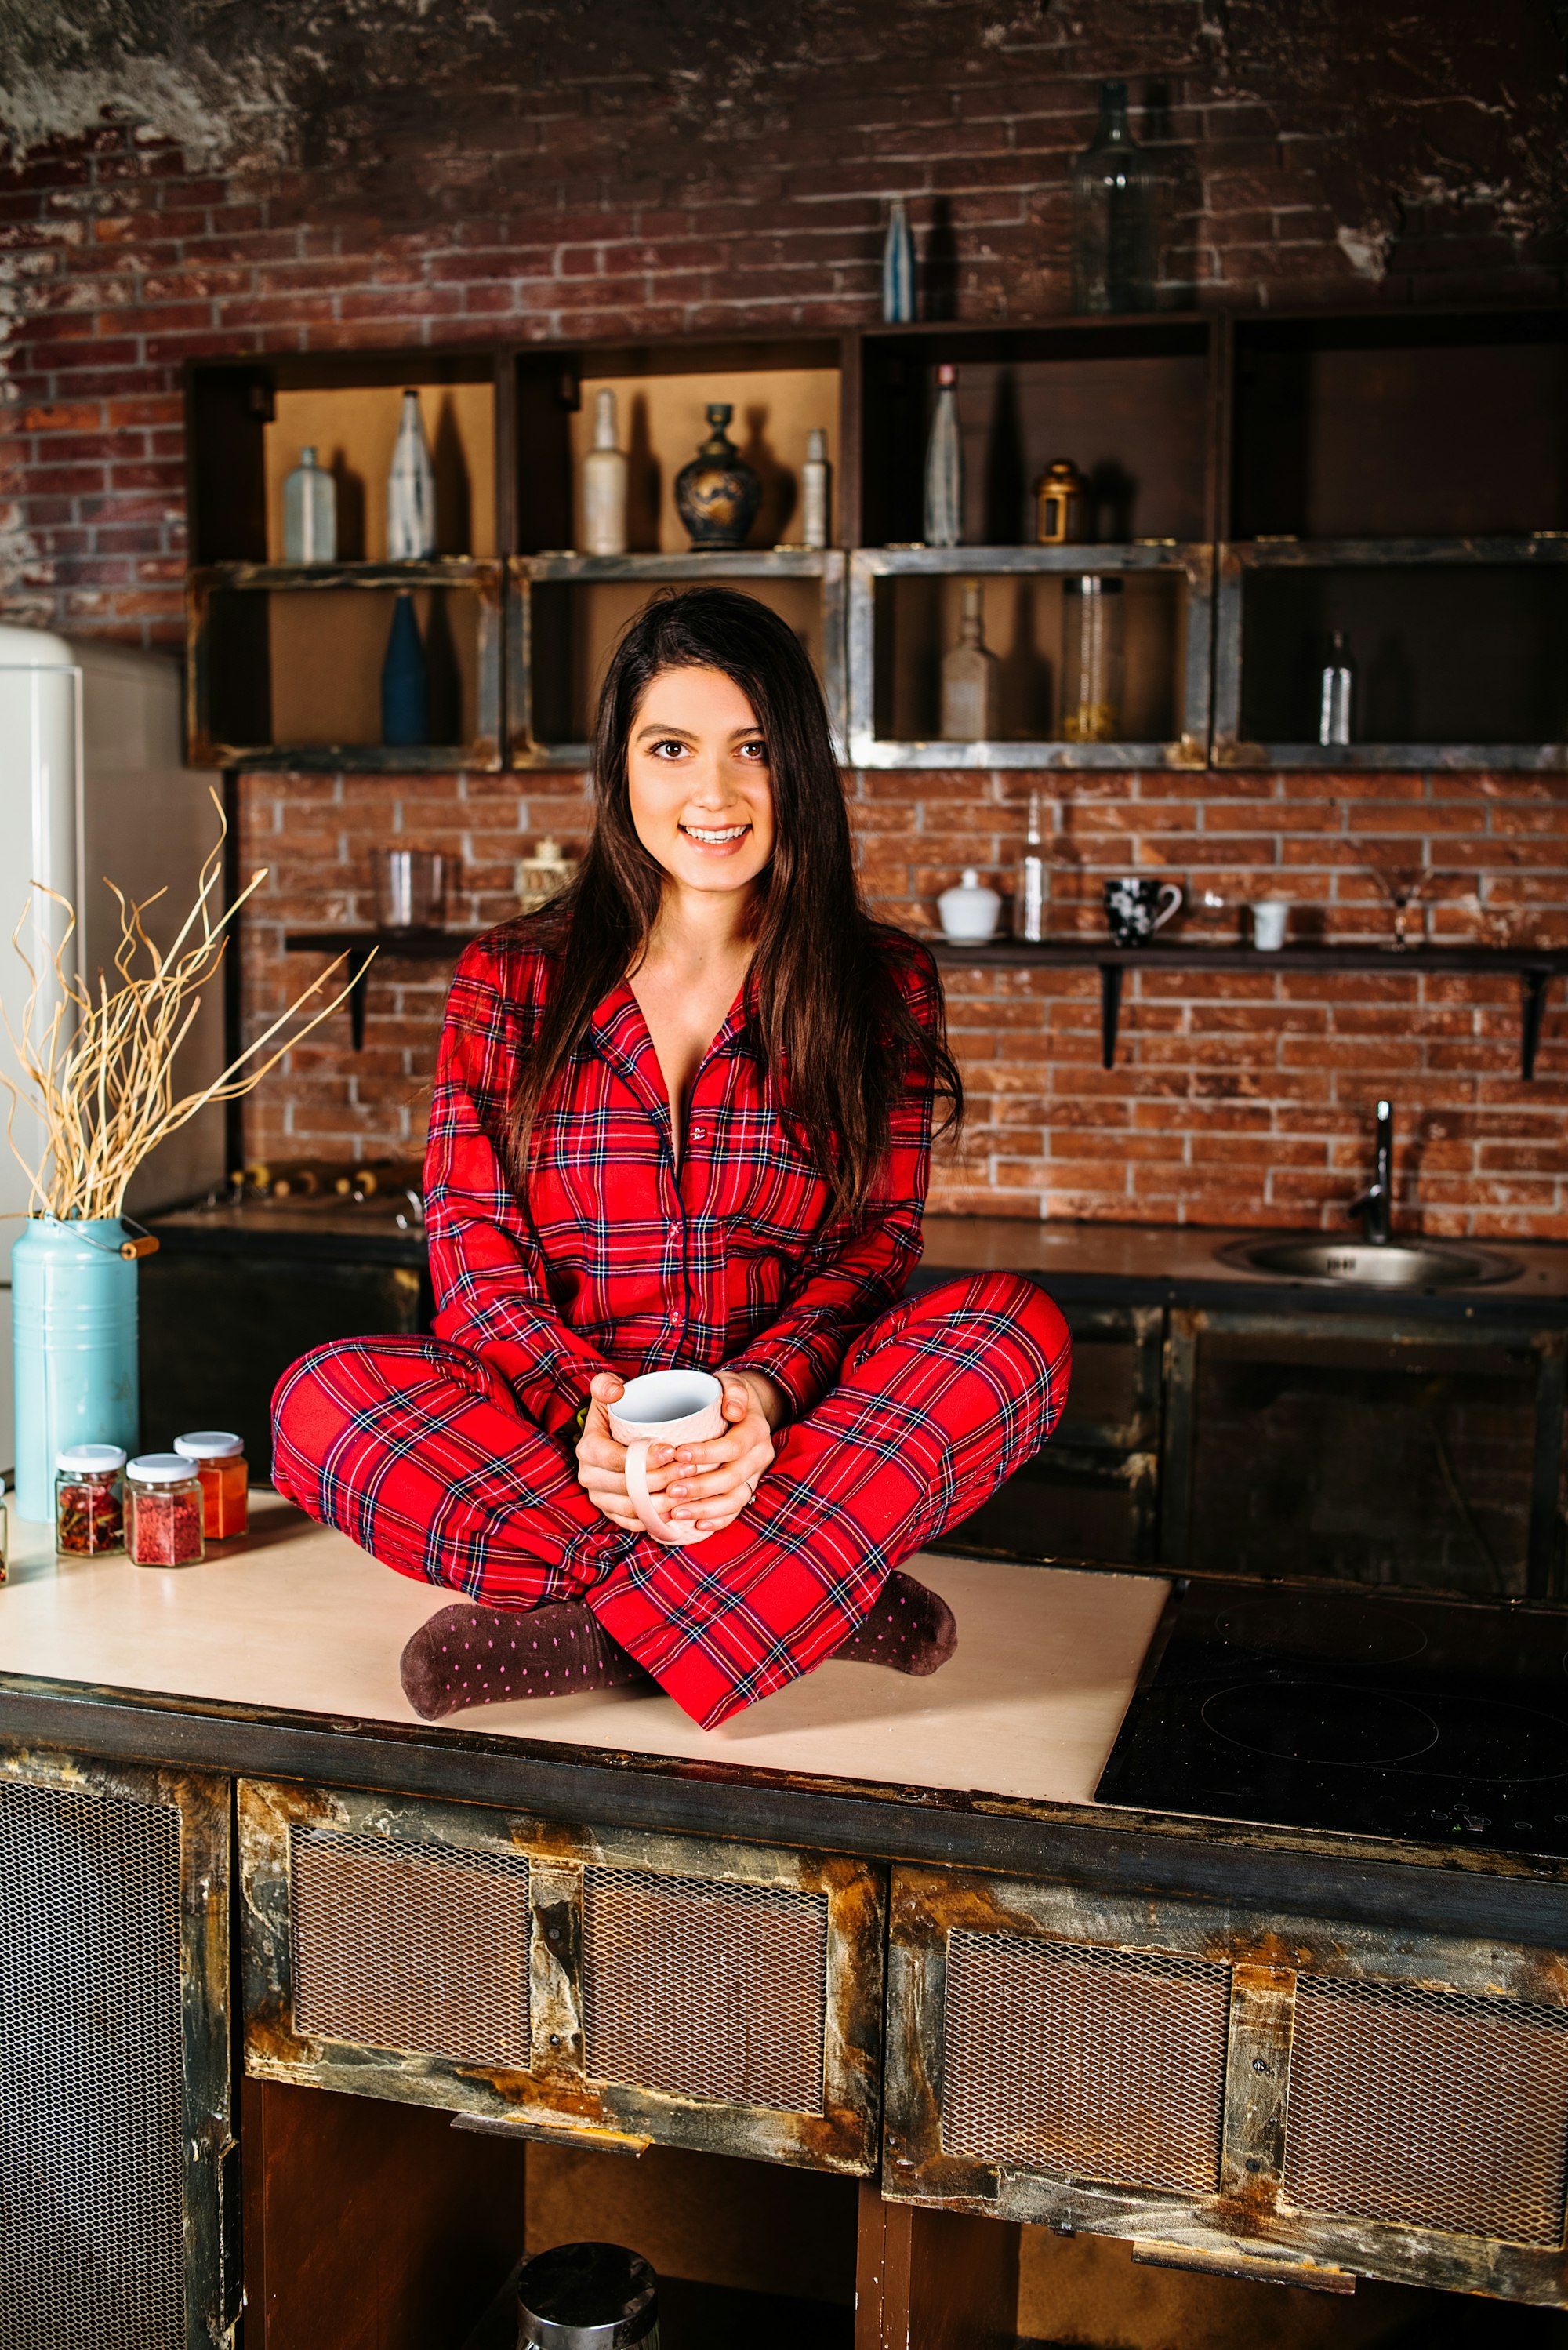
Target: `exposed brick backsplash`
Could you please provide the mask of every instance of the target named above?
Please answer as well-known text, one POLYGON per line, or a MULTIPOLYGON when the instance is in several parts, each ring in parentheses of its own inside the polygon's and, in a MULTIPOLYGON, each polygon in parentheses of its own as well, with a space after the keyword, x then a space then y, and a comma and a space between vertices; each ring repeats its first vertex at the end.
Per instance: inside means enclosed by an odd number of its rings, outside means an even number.
MULTIPOLYGON (((1092 14, 1035 4, 1007 12, 961 0, 905 13, 866 5, 805 8, 756 32, 757 57, 668 56, 626 14, 559 71, 559 30, 528 22, 526 67, 504 73, 462 11, 421 20, 410 49, 432 94, 416 103, 392 88, 394 51, 344 89, 306 44, 251 80, 283 93, 279 120, 254 120, 238 67, 231 163, 182 146, 127 114, 0 162, 0 360, 8 403, 0 474, 0 611, 49 626, 178 642, 186 545, 181 363, 205 353, 861 324, 874 317, 887 199, 909 197, 932 314, 973 320, 1033 318, 1064 307, 1068 174, 1103 71, 1133 78, 1137 125, 1168 171, 1165 295, 1206 305, 1561 297, 1565 254, 1550 182, 1562 58, 1542 7, 1440 8, 1391 69, 1381 0, 1329 19, 1256 0, 1104 0, 1092 14)), ((1401 1214, 1430 1230, 1568 1236, 1568 1017, 1553 1000, 1533 1085, 1518 1081, 1516 983, 1344 975, 1324 983, 1261 972, 1237 980, 1153 974, 1128 987, 1119 1066, 1101 1071, 1094 972, 950 976, 950 1014, 971 1088, 966 1155, 938 1177, 943 1205, 1012 1214, 1332 1224, 1366 1167, 1372 1100, 1386 1087, 1397 1100, 1401 1214)), ((1366 858, 1434 867, 1433 934, 1568 942, 1568 784, 1495 775, 857 775, 848 779, 866 880, 877 907, 922 929, 961 864, 1010 868, 1033 782, 1054 807, 1054 929, 1093 927, 1102 877, 1130 864, 1224 896, 1224 910, 1187 919, 1234 936, 1239 901, 1267 884, 1336 936, 1385 935, 1387 915, 1366 858)), ((247 776, 241 791, 246 860, 271 868, 244 940, 245 1019, 253 1034, 312 972, 279 951, 284 928, 365 915, 369 847, 394 832, 452 852, 462 869, 449 920, 474 927, 507 911, 512 860, 545 829, 581 838, 577 778, 247 776)), ((354 1055, 341 1013, 264 1086, 248 1108, 249 1148, 276 1157, 418 1149, 444 974, 389 962, 371 977, 366 1051, 354 1055)))
MULTIPOLYGON (((961 1212, 1334 1228, 1368 1170, 1374 1101, 1385 1091, 1396 1099, 1400 1221, 1436 1232, 1568 1238, 1568 1008, 1553 990, 1535 1079, 1519 1079, 1519 983, 1511 977, 1270 972, 1137 974, 1127 987, 1116 1068, 1100 1069, 1098 980, 1094 971, 948 972, 949 1014, 969 1088, 971 1118, 961 1156, 940 1163, 932 1203, 961 1212)), ((1132 868, 1178 879, 1189 892, 1186 931, 1220 941, 1240 935, 1244 902, 1269 892, 1293 899, 1296 934, 1386 941, 1393 917, 1374 869, 1432 868, 1416 935, 1568 944, 1568 791, 1558 779, 1516 775, 901 775, 859 772, 848 779, 862 873, 874 908, 919 931, 935 932, 935 897, 970 863, 1007 889, 1022 843, 1029 791, 1041 789, 1052 819, 1052 933, 1099 931, 1103 878, 1132 868)), ((243 792, 244 866, 269 866, 246 940, 246 1011, 254 1034, 320 965, 279 952, 285 928, 368 919, 370 847, 397 835, 458 860, 446 920, 463 930, 505 919, 514 859, 545 831, 580 844, 587 802, 576 778, 285 778, 250 775, 243 792)), ((347 1012, 338 1014, 257 1097, 248 1128, 252 1149, 269 1159, 415 1153, 422 1138, 446 974, 433 966, 388 962, 370 975, 365 1051, 348 1051, 347 1012)))

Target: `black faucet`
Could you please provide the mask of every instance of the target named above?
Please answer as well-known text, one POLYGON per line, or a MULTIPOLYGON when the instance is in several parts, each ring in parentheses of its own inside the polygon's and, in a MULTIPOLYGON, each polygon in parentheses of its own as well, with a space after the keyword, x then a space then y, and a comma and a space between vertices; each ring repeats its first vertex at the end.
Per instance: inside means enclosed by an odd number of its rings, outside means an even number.
POLYGON ((1393 1107, 1387 1099, 1380 1099, 1376 1106, 1376 1136, 1374 1181, 1349 1204, 1346 1213, 1363 1215, 1365 1239, 1369 1245, 1386 1245, 1391 1240, 1393 1107))

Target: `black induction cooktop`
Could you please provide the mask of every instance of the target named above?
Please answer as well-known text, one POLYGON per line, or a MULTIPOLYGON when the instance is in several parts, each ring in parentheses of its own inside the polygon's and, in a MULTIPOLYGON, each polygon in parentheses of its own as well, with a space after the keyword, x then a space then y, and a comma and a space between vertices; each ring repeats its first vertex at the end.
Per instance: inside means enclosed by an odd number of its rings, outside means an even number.
POLYGON ((1246 1586, 1192 1578, 1175 1586, 1097 1792, 1099 1802, 1210 1817, 1568 1856, 1568 1613, 1317 1586, 1246 1586))

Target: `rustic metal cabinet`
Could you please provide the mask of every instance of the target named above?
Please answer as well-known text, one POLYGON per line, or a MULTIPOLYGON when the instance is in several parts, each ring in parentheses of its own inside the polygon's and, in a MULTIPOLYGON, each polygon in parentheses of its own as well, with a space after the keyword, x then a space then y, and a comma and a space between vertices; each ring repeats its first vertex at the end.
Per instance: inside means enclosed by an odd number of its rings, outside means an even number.
POLYGON ((880 1869, 847 1857, 606 1829, 580 1831, 474 1806, 250 1782, 240 1786, 246 2067, 254 2075, 428 2105, 543 2134, 643 2145, 652 2140, 867 2176, 877 2168, 885 1904, 880 1869))
POLYGON ((227 1781, 14 1747, 0 1753, 0 2346, 18 2350, 208 2350, 229 2341, 239 2293, 229 2050, 229 1792, 227 1781))
POLYGON ((1356 2273, 1560 2304, 1568 2286, 1563 2244, 1568 2129, 1568 2005, 1558 1952, 1147 1897, 1112 1898, 1068 1885, 899 1867, 891 1895, 884 2195, 1133 2240, 1137 2257, 1351 2291, 1356 2273))

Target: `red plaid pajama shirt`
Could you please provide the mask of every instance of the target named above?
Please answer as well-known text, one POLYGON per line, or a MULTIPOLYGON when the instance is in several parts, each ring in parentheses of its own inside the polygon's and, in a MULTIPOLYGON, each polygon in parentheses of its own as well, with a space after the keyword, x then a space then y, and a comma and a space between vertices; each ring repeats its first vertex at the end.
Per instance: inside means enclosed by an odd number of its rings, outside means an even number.
MULTIPOLYGON (((919 1253, 931 1124, 930 1087, 911 1085, 900 1100, 877 1192, 855 1221, 829 1220, 826 1190, 789 1124, 737 1003, 705 1055, 692 1087, 680 1164, 673 1158, 668 1091, 639 1006, 625 983, 606 996, 536 1131, 526 1211, 504 1175, 504 1136, 520 1055, 537 1020, 553 966, 523 920, 465 950, 448 1003, 425 1165, 434 1336, 345 1341, 316 1350, 286 1373, 275 1399, 275 1474, 279 1489, 394 1568, 504 1607, 577 1597, 694 1719, 710 1728, 828 1657, 871 1609, 891 1567, 972 1510, 1051 1432, 1066 1395, 1070 1342, 1057 1309, 1022 1277, 985 1274, 899 1302, 919 1253), (635 1373, 680 1364, 764 1373, 787 1397, 791 1419, 753 1500, 730 1527, 691 1547, 667 1547, 607 1521, 576 1480, 576 1419, 596 1372, 635 1373)), ((891 931, 885 946, 917 1018, 934 1019, 940 982, 926 950, 891 931)))

